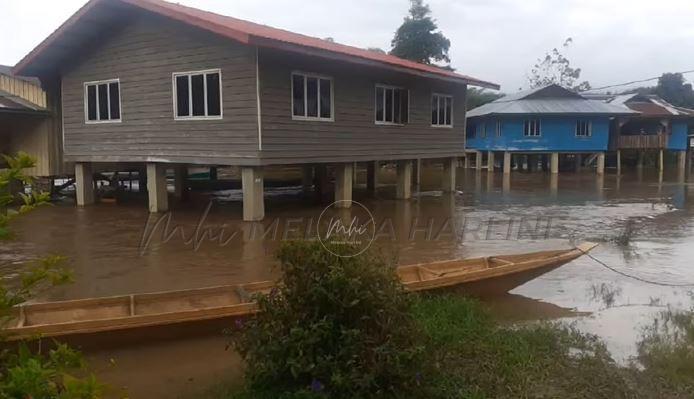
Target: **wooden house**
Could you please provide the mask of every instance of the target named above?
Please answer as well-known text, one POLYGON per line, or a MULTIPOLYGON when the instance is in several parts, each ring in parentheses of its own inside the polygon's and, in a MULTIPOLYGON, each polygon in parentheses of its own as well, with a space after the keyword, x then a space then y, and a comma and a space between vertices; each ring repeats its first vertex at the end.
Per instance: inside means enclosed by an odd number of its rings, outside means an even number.
POLYGON ((14 75, 9 67, 0 65, 0 153, 8 155, 23 151, 37 158, 36 167, 26 172, 41 178, 48 178, 63 175, 67 171, 62 156, 62 149, 60 125, 58 112, 48 100, 45 91, 41 88, 38 79, 14 75))
POLYGON ((456 157, 463 155, 465 140, 465 97, 468 84, 498 89, 497 85, 437 67, 419 63, 158 0, 91 0, 14 67, 17 73, 39 77, 58 93, 63 113, 65 159, 75 163, 78 205, 94 202, 91 178, 94 169, 105 164, 117 168, 139 165, 146 168, 150 210, 161 211, 168 209, 165 170, 184 165, 241 165, 245 220, 263 219, 263 167, 270 165, 304 164, 308 173, 327 165, 336 171, 336 200, 351 199, 352 165, 356 162, 398 161, 399 197, 409 198, 413 159, 441 159, 447 166, 444 190, 453 190, 456 157))

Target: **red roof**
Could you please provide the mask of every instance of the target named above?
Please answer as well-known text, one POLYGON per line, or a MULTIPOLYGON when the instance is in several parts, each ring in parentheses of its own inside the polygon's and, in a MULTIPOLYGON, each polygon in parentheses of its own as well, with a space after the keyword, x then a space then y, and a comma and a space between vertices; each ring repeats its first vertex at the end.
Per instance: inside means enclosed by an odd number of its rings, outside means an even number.
POLYGON ((279 44, 294 46, 297 51, 303 48, 351 57, 355 59, 382 64, 388 66, 443 78, 461 81, 463 83, 496 89, 500 89, 497 84, 481 80, 430 65, 422 64, 393 56, 333 42, 226 16, 160 0, 91 0, 15 66, 15 72, 19 73, 35 60, 52 42, 63 34, 65 29, 77 22, 88 10, 100 3, 107 1, 116 1, 129 4, 215 33, 235 40, 245 44, 269 47, 279 44))

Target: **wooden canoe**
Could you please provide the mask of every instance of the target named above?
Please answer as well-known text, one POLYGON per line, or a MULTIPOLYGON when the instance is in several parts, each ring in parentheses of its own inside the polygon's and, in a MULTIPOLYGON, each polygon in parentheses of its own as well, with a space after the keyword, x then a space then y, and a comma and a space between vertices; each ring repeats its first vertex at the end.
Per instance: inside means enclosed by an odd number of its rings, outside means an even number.
MULTIPOLYGON (((15 318, 3 332, 9 340, 13 340, 37 337, 51 337, 158 326, 189 322, 242 316, 252 314, 258 310, 251 297, 258 293, 267 293, 276 285, 272 280, 253 283, 161 292, 18 305, 15 309, 15 318)), ((516 255, 496 256, 402 266, 396 269, 407 291, 418 291, 457 286, 472 287, 476 284, 489 284, 488 290, 509 290, 539 275, 579 257, 594 248, 597 244, 585 243, 573 249, 536 252, 516 255)))

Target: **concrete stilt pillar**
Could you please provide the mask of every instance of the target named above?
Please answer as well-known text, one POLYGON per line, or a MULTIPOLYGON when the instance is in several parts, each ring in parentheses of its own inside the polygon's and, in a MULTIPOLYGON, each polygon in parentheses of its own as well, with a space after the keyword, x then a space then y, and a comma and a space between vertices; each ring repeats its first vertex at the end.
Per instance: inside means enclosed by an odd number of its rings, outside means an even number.
POLYGON ((95 192, 92 167, 91 163, 75 163, 75 170, 76 194, 76 201, 78 206, 84 206, 93 204, 95 201, 95 192))
POLYGON ((260 167, 243 167, 241 171, 242 177, 243 205, 243 221, 259 221, 263 219, 265 215, 264 200, 264 183, 263 172, 260 167))
POLYGON ((313 186, 313 165, 308 164, 306 165, 302 165, 302 192, 306 193, 310 192, 313 186))
POLYGON ((678 173, 683 174, 686 172, 687 162, 687 151, 678 151, 677 156, 678 173))
POLYGON ((398 199, 411 199, 412 170, 412 161, 408 160, 402 160, 397 162, 397 174, 396 197, 398 199))
POLYGON ((488 155, 487 168, 489 172, 493 172, 494 170, 495 165, 494 152, 492 151, 488 151, 488 155))
POLYGON ((475 158, 476 165, 475 165, 477 170, 481 170, 482 168, 482 161, 483 155, 482 151, 476 151, 476 160, 475 158))
POLYGON ((660 149, 662 150, 659 150, 658 161, 658 168, 659 172, 663 172, 664 170, 664 150, 660 149))
POLYGON ((187 166, 183 165, 179 165, 175 167, 174 176, 174 197, 180 199, 184 199, 187 195, 187 175, 188 171, 187 166))
POLYGON ((616 153, 616 159, 617 173, 618 175, 621 174, 621 150, 617 150, 616 153))
POLYGON ((559 172, 559 153, 552 153, 551 155, 550 166, 550 170, 552 174, 558 174, 559 172))
POLYGON ((347 208, 351 207, 353 184, 353 163, 342 163, 335 166, 335 207, 340 208, 347 208))
POLYGON ((465 169, 469 169, 470 167, 470 155, 471 154, 467 153, 464 158, 464 167, 465 169))
POLYGON ((147 185, 149 204, 149 211, 152 213, 168 211, 168 196, 166 174, 166 164, 158 163, 149 163, 146 165, 147 177, 147 185))
MULTIPOLYGON (((418 193, 420 192, 421 184, 421 175, 422 161, 421 159, 417 159, 414 163, 414 169, 413 176, 414 182, 415 192, 418 193)), ((456 167, 457 165, 457 160, 458 159, 454 158, 453 159, 456 163, 456 167)))
POLYGON ((367 163, 367 190, 372 193, 376 192, 378 184, 379 161, 371 161, 367 163))
POLYGON ((455 157, 444 159, 443 166, 442 191, 446 193, 455 192, 456 190, 456 174, 457 160, 455 157))
POLYGON ((511 173, 512 154, 509 152, 504 152, 503 167, 503 173, 507 175, 511 173))
POLYGON ((605 153, 601 151, 598 155, 597 160, 597 174, 600 175, 604 175, 605 169, 605 153))
POLYGON ((581 171, 582 167, 582 154, 575 154, 575 172, 578 173, 581 171))

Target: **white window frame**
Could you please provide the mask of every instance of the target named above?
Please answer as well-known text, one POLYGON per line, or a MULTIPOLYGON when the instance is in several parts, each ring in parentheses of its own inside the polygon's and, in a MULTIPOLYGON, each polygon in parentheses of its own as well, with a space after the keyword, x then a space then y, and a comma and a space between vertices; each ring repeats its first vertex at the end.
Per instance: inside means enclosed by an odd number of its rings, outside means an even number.
POLYGON ((173 112, 174 120, 179 121, 202 120, 219 120, 223 119, 223 94, 222 73, 220 68, 210 69, 194 71, 178 72, 172 73, 173 112), (215 73, 219 73, 220 115, 208 115, 207 81, 206 76, 215 73), (203 75, 204 91, 204 102, 205 116, 193 116, 192 83, 192 75, 203 75), (189 115, 185 116, 178 116, 177 103, 177 89, 176 78, 182 76, 188 76, 189 115))
POLYGON ((575 132, 575 136, 579 138, 588 138, 592 137, 592 121, 588 120, 589 121, 583 120, 577 120, 576 123, 575 132), (579 127, 582 123, 586 124, 587 131, 586 134, 579 134, 579 127))
POLYGON ((104 80, 92 81, 83 83, 84 103, 84 114, 85 124, 121 123, 123 118, 121 82, 118 78, 104 80), (110 104, 111 99, 110 94, 110 83, 118 83, 119 99, 119 110, 120 114, 118 119, 100 120, 100 116, 98 86, 102 84, 107 84, 107 108, 110 116, 111 109, 110 104), (96 86, 96 106, 97 120, 89 120, 88 111, 88 86, 96 86))
POLYGON ((496 137, 502 137, 502 126, 503 128, 502 121, 497 119, 495 127, 495 131, 496 137))
MULTIPOLYGON (((432 93, 430 104, 431 107, 434 97, 439 97, 437 104, 437 123, 432 123, 430 127, 441 128, 454 128, 454 100, 453 95, 449 94, 441 93, 432 93), (443 108, 444 110, 444 124, 439 124, 438 122, 439 118, 438 118, 440 110, 441 109, 440 104, 441 98, 450 98, 451 106, 451 124, 445 124, 446 117, 445 110, 445 103, 443 108)), ((431 119, 431 111, 429 114, 429 119, 431 119)))
MULTIPOLYGON (((410 90, 403 87, 384 84, 376 83, 374 91, 374 120, 376 125, 403 126, 410 123, 410 90), (407 120, 399 123, 395 122, 391 122, 385 121, 385 107, 386 102, 385 95, 385 90, 389 89, 394 90, 402 90, 407 92, 407 120), (377 120, 377 92, 379 88, 384 89, 383 106, 383 112, 384 110, 383 118, 384 120, 382 121, 377 120)), ((395 101, 393 101, 392 108, 391 112, 394 120, 395 101)))
POLYGON ((290 75, 290 99, 291 97, 290 112, 293 120, 308 121, 335 122, 335 103, 334 99, 335 93, 335 88, 334 79, 330 76, 307 72, 299 71, 292 71, 290 75), (294 115, 294 103, 293 86, 294 76, 304 76, 304 116, 300 116, 294 115), (307 82, 308 78, 316 78, 317 80, 318 103, 317 116, 307 116, 308 109, 307 104, 307 82), (329 118, 321 117, 320 84, 321 79, 330 81, 331 91, 330 101, 331 105, 331 114, 329 118))
MULTIPOLYGON (((529 119, 525 119, 524 121, 523 132, 524 137, 541 137, 542 135, 541 124, 541 120, 538 118, 533 118, 529 119), (526 130, 526 125, 530 122, 536 122, 537 129, 537 134, 533 133, 535 132, 530 132, 531 128, 526 130)), ((531 125, 528 126, 531 127, 531 125)))

